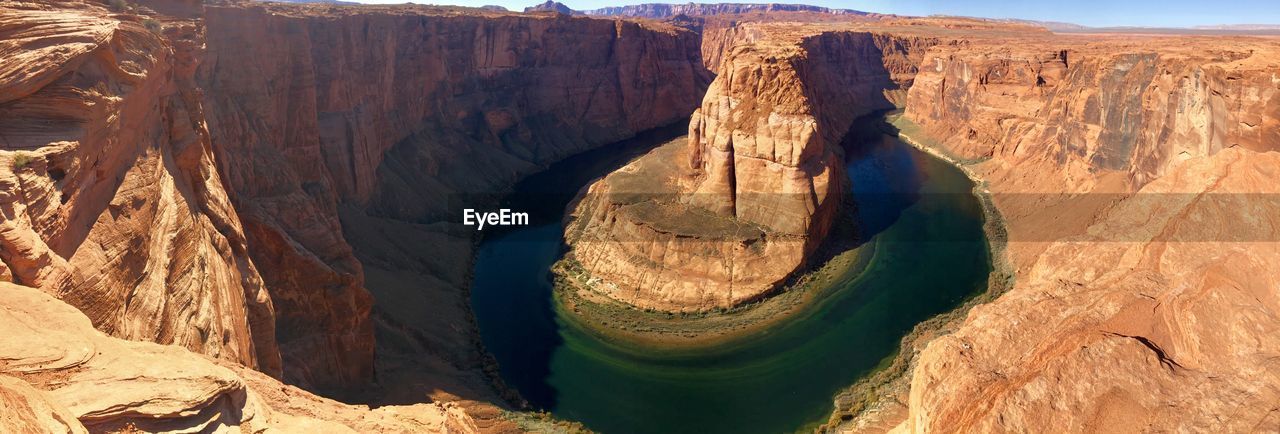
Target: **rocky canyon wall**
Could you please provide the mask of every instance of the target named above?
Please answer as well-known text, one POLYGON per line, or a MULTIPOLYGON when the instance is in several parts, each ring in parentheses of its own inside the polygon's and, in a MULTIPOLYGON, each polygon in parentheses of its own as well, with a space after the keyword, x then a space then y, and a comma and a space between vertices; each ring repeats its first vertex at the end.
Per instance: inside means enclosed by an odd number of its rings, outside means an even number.
POLYGON ((1145 42, 1137 38, 1092 45, 1079 38, 1062 37, 1060 41, 1039 41, 1011 47, 988 44, 934 50, 922 61, 920 78, 906 106, 909 116, 929 135, 947 138, 947 147, 963 158, 1042 158, 1086 172, 1125 171, 1133 186, 1141 186, 1160 176, 1178 161, 1212 154, 1235 145, 1253 151, 1268 151, 1280 146, 1280 110, 1273 78, 1263 72, 1271 66, 1264 56, 1248 51, 1249 41, 1239 48, 1221 48, 1210 38, 1145 42))
POLYGON ((1280 86, 1273 73, 1280 67, 1280 44, 1269 38, 1131 37, 1059 38, 1030 38, 1015 46, 978 40, 966 47, 939 47, 929 52, 907 100, 907 115, 941 152, 951 154, 984 183, 1007 226, 1009 265, 1016 275, 1012 288, 991 303, 974 308, 953 333, 932 342, 919 354, 910 389, 908 417, 896 429, 913 432, 1038 430, 1048 426, 1060 431, 1256 431, 1276 428, 1272 402, 1280 392, 1277 371, 1268 360, 1280 345, 1273 332, 1277 327, 1275 222, 1280 206, 1275 200, 1276 145, 1280 143, 1280 86))
POLYGON ((590 187, 578 207, 570 234, 573 256, 596 281, 591 289, 635 306, 668 310, 701 310, 733 306, 762 297, 803 265, 830 229, 836 217, 845 180, 840 142, 854 119, 873 111, 890 108, 914 75, 912 58, 918 58, 938 40, 857 32, 822 32, 815 35, 799 34, 780 24, 734 30, 732 45, 699 108, 691 118, 686 149, 652 154, 590 187), (631 172, 656 179, 647 183, 628 178, 631 172), (664 167, 656 161, 676 159, 681 167, 664 167))
POLYGON ((288 432, 311 431, 339 433, 374 432, 421 432, 476 433, 484 427, 499 431, 513 428, 504 422, 474 419, 456 404, 420 404, 377 408, 348 405, 316 396, 231 361, 216 361, 174 346, 122 340, 101 334, 83 313, 42 291, 0 281, 0 327, 7 332, 0 336, 0 400, 0 432, 288 432))
MULTIPOLYGON (((420 7, 345 7, 145 1, 112 11, 105 3, 0 1, 0 147, 3 218, 0 222, 0 278, 45 290, 83 311, 99 329, 118 337, 176 345, 278 376, 293 384, 332 394, 368 389, 374 381, 375 324, 393 332, 390 338, 416 341, 400 359, 419 361, 408 370, 460 378, 472 389, 492 390, 480 370, 482 356, 464 292, 474 232, 449 228, 460 218, 449 205, 489 200, 521 176, 565 156, 687 118, 711 78, 700 62, 695 33, 659 24, 420 7), (388 304, 404 317, 377 319, 369 289, 390 287, 388 304), (340 213, 355 220, 372 253, 358 257, 340 213), (378 272, 408 270, 396 287, 381 273, 369 284, 362 261, 378 262, 378 272), (401 223, 403 232, 380 230, 401 223)), ((415 388, 414 403, 433 390, 455 391, 454 384, 415 388)))
POLYGON ((82 310, 97 328, 120 338, 172 344, 278 375, 282 366, 276 345, 272 301, 249 254, 238 214, 227 196, 205 125, 199 92, 191 85, 201 37, 192 22, 175 21, 162 32, 150 30, 136 17, 117 16, 92 5, 0 3, 0 156, 0 256, 4 279, 39 288, 82 310))
POLYGON ((435 335, 418 350, 459 356, 447 364, 477 364, 474 332, 457 333, 458 323, 470 328, 465 286, 470 231, 401 227, 399 236, 373 228, 382 225, 458 223, 462 205, 477 205, 491 199, 517 179, 559 158, 685 118, 710 78, 700 65, 696 35, 678 28, 621 21, 479 12, 464 14, 426 7, 344 8, 256 5, 205 8, 208 54, 200 73, 214 146, 245 225, 251 250, 275 302, 287 380, 324 390, 368 383, 373 377, 375 321, 397 341, 435 335), (370 318, 374 303, 369 291, 389 307, 380 319, 370 318), (361 261, 389 262, 370 280, 361 261), (417 228, 437 242, 413 245, 417 228), (419 306, 425 294, 440 304, 419 306), (362 257, 351 244, 370 246, 362 257), (387 251, 400 251, 404 257, 392 260, 387 251), (422 319, 429 310, 440 320, 422 319))

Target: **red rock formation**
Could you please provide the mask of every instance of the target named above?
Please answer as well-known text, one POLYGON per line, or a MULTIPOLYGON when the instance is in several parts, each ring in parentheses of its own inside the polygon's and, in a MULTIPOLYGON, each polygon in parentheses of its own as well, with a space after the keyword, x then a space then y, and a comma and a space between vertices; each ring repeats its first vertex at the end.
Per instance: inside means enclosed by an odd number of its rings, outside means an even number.
MULTIPOLYGON (((1275 265, 1280 258, 1275 242, 1280 203, 1275 202, 1274 172, 1280 160, 1277 155, 1233 148, 1179 162, 1131 197, 1098 214, 1086 233, 1050 244, 1018 278, 1016 286, 990 304, 976 307, 956 332, 933 342, 921 353, 911 383, 910 416, 899 428, 910 432, 1015 430, 1049 426, 1072 432, 1128 431, 1253 431, 1276 425, 1272 405, 1280 396, 1280 383, 1270 359, 1280 345, 1273 332, 1278 326, 1275 265)), ((1010 248, 1026 250, 1028 244, 1014 241, 1010 248)), ((1011 231, 1026 221, 1012 220, 1011 231)))
MULTIPOLYGON (((245 432, 313 430, 324 432, 430 432, 475 433, 480 426, 456 404, 420 404, 409 406, 388 406, 373 410, 321 398, 234 363, 224 365, 177 347, 116 339, 100 334, 80 311, 38 290, 0 282, 0 329, 7 331, 0 339, 0 400, 0 427, 6 432, 105 432, 240 431, 245 432)), ((492 428, 510 429, 500 424, 492 428)))
POLYGON ((761 297, 802 266, 833 225, 845 177, 839 144, 854 119, 875 110, 890 108, 914 73, 914 63, 936 39, 904 38, 860 32, 795 32, 783 25, 766 25, 742 31, 754 42, 736 45, 721 66, 721 71, 689 123, 688 151, 654 153, 645 159, 679 158, 688 164, 687 170, 655 169, 660 163, 644 160, 619 172, 640 172, 659 181, 644 183, 628 180, 623 173, 590 187, 576 214, 578 221, 569 235, 575 258, 597 281, 591 286, 597 291, 633 305, 668 310, 700 310, 732 306, 761 297), (637 193, 657 198, 636 202, 637 193))
POLYGON ((553 0, 549 0, 545 2, 531 7, 526 7, 524 10, 525 13, 538 12, 551 12, 569 15, 575 14, 577 12, 562 4, 553 0))
POLYGON ((1280 147, 1280 108, 1268 105, 1275 100, 1276 86, 1265 72, 1270 60, 1241 48, 1222 50, 1212 38, 1152 41, 1119 38, 1105 45, 1087 46, 1084 38, 1061 37, 1053 41, 1039 41, 1014 47, 992 43, 932 51, 922 64, 921 82, 912 91, 907 114, 932 136, 950 138, 947 145, 962 157, 1051 158, 1058 164, 1082 170, 1117 170, 1126 172, 1133 185, 1140 186, 1162 175, 1173 163, 1186 158, 1209 155, 1232 145, 1256 151, 1268 151, 1280 147), (1164 43, 1183 46, 1176 50, 1154 48, 1164 43))
MULTIPOLYGON (((454 337, 459 323, 468 324, 463 270, 470 251, 469 233, 436 245, 441 251, 410 243, 419 231, 437 238, 439 229, 400 222, 459 222, 460 211, 450 206, 489 198, 519 177, 565 156, 682 119, 695 106, 707 77, 699 66, 696 35, 677 28, 620 21, 483 12, 464 14, 431 7, 343 8, 271 5, 206 8, 208 56, 200 73, 214 145, 245 224, 253 254, 276 304, 288 380, 324 389, 363 384, 372 379, 374 342, 370 292, 389 307, 378 321, 389 342, 417 341, 428 335, 443 341, 416 344, 403 359, 422 359, 422 350, 449 356, 439 365, 477 367, 476 338, 471 331, 454 337), (347 242, 352 231, 372 238, 350 242, 372 249, 360 258, 380 266, 373 284, 347 242), (342 227, 338 208, 347 207, 343 220, 357 221, 355 230, 342 227), (450 302, 418 306, 424 294, 450 302), (399 235, 376 229, 379 225, 399 226, 399 235), (404 257, 388 261, 386 251, 401 251, 404 257), (424 319, 421 311, 443 310, 424 319)), ((405 371, 428 371, 417 365, 405 371)))
POLYGON ((1065 431, 1252 431, 1276 424, 1270 410, 1280 388, 1268 359, 1280 344, 1273 336, 1280 305, 1274 300, 1276 204, 1273 174, 1280 161, 1274 152, 1280 130, 1280 89, 1271 75, 1280 65, 1280 50, 1265 38, 1115 37, 1081 39, 1063 37, 1029 40, 1018 46, 979 42, 965 48, 930 51, 908 99, 907 114, 947 152, 973 159, 966 168, 984 180, 1009 228, 1008 254, 1018 279, 1012 289, 990 304, 975 308, 953 334, 933 342, 919 355, 909 398, 910 416, 898 428, 915 432, 1014 430, 1053 426, 1065 431))
POLYGON ((99 329, 123 338, 168 343, 277 374, 280 370, 271 301, 248 254, 238 215, 229 202, 213 158, 198 96, 189 84, 197 56, 182 47, 196 37, 189 23, 173 22, 161 36, 146 29, 135 17, 110 15, 104 9, 80 4, 73 9, 40 10, 51 5, 0 4, 0 146, 4 163, 0 168, 0 254, 8 279, 44 289, 84 311, 99 329))
MULTIPOLYGON (((0 21, 0 139, 4 148, 0 277, 46 289, 85 311, 102 330, 126 338, 175 344, 278 374, 283 352, 286 380, 315 389, 335 391, 368 385, 373 379, 374 326, 363 267, 345 238, 338 209, 371 226, 399 224, 393 220, 366 217, 364 212, 425 223, 452 220, 446 199, 455 193, 499 191, 517 178, 559 158, 681 119, 691 111, 709 78, 699 65, 696 34, 663 25, 625 22, 422 7, 359 8, 236 4, 204 7, 195 2, 142 2, 116 14, 93 4, 4 2, 0 21)), ((481 376, 467 386, 488 391, 465 301, 466 275, 440 274, 439 268, 466 270, 466 264, 440 264, 470 257, 470 235, 449 234, 443 252, 402 244, 414 286, 386 285, 389 305, 415 307, 382 320, 393 339, 417 341, 400 359, 425 359, 448 353, 441 376, 481 376), (411 304, 405 299, 433 291, 444 306, 411 304), (423 289, 417 272, 444 278, 423 289), (435 307, 431 320, 416 319, 435 307)), ((374 228, 368 245, 384 246, 386 233, 374 228)), ((381 252, 364 257, 382 266, 381 252)))

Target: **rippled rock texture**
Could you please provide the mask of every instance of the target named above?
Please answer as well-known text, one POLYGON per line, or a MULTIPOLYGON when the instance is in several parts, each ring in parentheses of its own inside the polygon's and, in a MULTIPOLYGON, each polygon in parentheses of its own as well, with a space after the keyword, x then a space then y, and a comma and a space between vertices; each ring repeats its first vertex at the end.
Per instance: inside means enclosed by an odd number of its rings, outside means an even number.
POLYGON ((98 332, 84 313, 39 290, 0 282, 0 327, 7 332, 0 339, 0 401, 5 404, 0 426, 7 432, 261 432, 265 431, 376 432, 478 432, 476 423, 456 405, 430 404, 384 407, 374 410, 321 398, 234 363, 219 362, 174 346, 120 340, 98 332))
POLYGON ((121 338, 172 344, 279 375, 281 368, 272 302, 249 252, 238 214, 233 208, 215 162, 198 92, 191 84, 199 53, 191 50, 201 38, 189 22, 176 22, 159 35, 137 19, 119 18, 94 7, 29 9, 20 4, 0 4, 0 160, 0 252, 6 279, 42 289, 81 309, 99 329, 121 338))
POLYGON ((375 360, 411 373, 450 380, 420 384, 384 374, 381 385, 408 391, 394 400, 420 403, 430 394, 497 402, 468 310, 465 290, 474 231, 460 228, 458 205, 481 205, 519 178, 563 157, 687 118, 710 79, 700 60, 696 33, 660 24, 414 6, 354 8, 325 6, 141 1, 118 11, 96 2, 0 2, 0 185, 0 278, 43 289, 83 311, 100 330, 121 338, 170 344, 260 370, 295 385, 357 399, 375 399, 375 360), (374 359, 378 340, 393 349, 374 359), (370 289, 390 308, 377 309, 370 289))
POLYGON ((696 108, 687 137, 592 185, 576 208, 574 256, 623 302, 666 310, 702 310, 738 304, 765 294, 806 262, 831 226, 844 187, 839 141, 854 116, 904 104, 908 134, 954 159, 983 183, 1009 230, 1003 258, 1015 280, 1003 296, 977 309, 914 357, 910 391, 891 397, 908 404, 887 421, 904 431, 1113 430, 1271 430, 1280 381, 1271 361, 1278 350, 1275 183, 1280 126, 1276 39, 1173 36, 1057 36, 966 19, 894 18, 819 24, 703 23, 704 36, 670 25, 473 9, 141 1, 125 12, 94 2, 0 0, 0 281, 0 338, 0 430, 220 429, 294 428, 367 432, 500 430, 456 405, 426 404, 370 410, 317 397, 271 377, 316 390, 368 389, 407 403, 433 398, 496 401, 466 302, 473 233, 455 223, 457 205, 479 204, 522 176, 568 155, 682 119, 696 108), (709 68, 720 73, 705 96, 709 68))
POLYGON ((1280 390, 1276 368, 1268 360, 1280 345, 1276 338, 1276 217, 1280 212, 1274 178, 1280 165, 1275 149, 1280 140, 1280 87, 1273 74, 1280 65, 1280 52, 1274 40, 1245 38, 1112 37, 1098 41, 1062 37, 1015 46, 987 44, 929 52, 906 104, 908 116, 985 182, 1008 227, 1008 259, 1016 277, 1012 288, 992 303, 975 308, 955 333, 933 342, 921 354, 910 386, 910 417, 898 428, 917 432, 1018 430, 1052 426, 1064 431, 1248 431, 1272 429, 1278 424, 1271 410, 1280 390))

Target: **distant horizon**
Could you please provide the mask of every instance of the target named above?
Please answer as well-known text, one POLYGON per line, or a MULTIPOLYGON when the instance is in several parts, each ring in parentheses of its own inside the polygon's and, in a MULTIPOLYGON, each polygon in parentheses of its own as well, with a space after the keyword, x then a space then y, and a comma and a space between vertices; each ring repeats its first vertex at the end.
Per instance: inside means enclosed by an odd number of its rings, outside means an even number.
MULTIPOLYGON (((964 2, 950 2, 937 0, 812 0, 808 1, 696 1, 692 3, 758 3, 802 4, 839 9, 849 9, 877 13, 916 16, 944 15, 996 19, 1012 19, 1068 23, 1091 27, 1141 27, 1192 28, 1200 26, 1280 26, 1280 1, 1242 0, 1226 2, 1208 2, 1185 0, 1139 0, 1124 2, 1116 2, 1101 0, 1080 0, 1068 3, 1024 2, 1012 0, 984 0, 964 2)), ((411 3, 478 7, 488 5, 496 5, 515 11, 544 2, 534 0, 414 0, 411 3)), ((563 0, 559 2, 575 10, 587 10, 650 3, 687 4, 689 1, 655 1, 563 0)), ((407 0, 348 0, 368 4, 404 4, 407 0)))

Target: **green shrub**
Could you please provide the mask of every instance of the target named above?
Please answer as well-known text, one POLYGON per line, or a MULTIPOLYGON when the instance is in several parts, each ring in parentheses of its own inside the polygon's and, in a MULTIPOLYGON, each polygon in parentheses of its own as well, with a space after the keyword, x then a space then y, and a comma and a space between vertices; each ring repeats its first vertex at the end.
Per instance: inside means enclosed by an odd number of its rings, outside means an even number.
POLYGON ((26 153, 17 153, 12 160, 12 166, 13 170, 18 170, 30 164, 35 158, 34 156, 26 153))
POLYGON ((108 5, 111 10, 118 12, 123 12, 129 9, 129 6, 126 0, 108 0, 108 5))
POLYGON ((160 33, 163 27, 159 21, 149 18, 141 21, 145 28, 154 33, 160 33))

